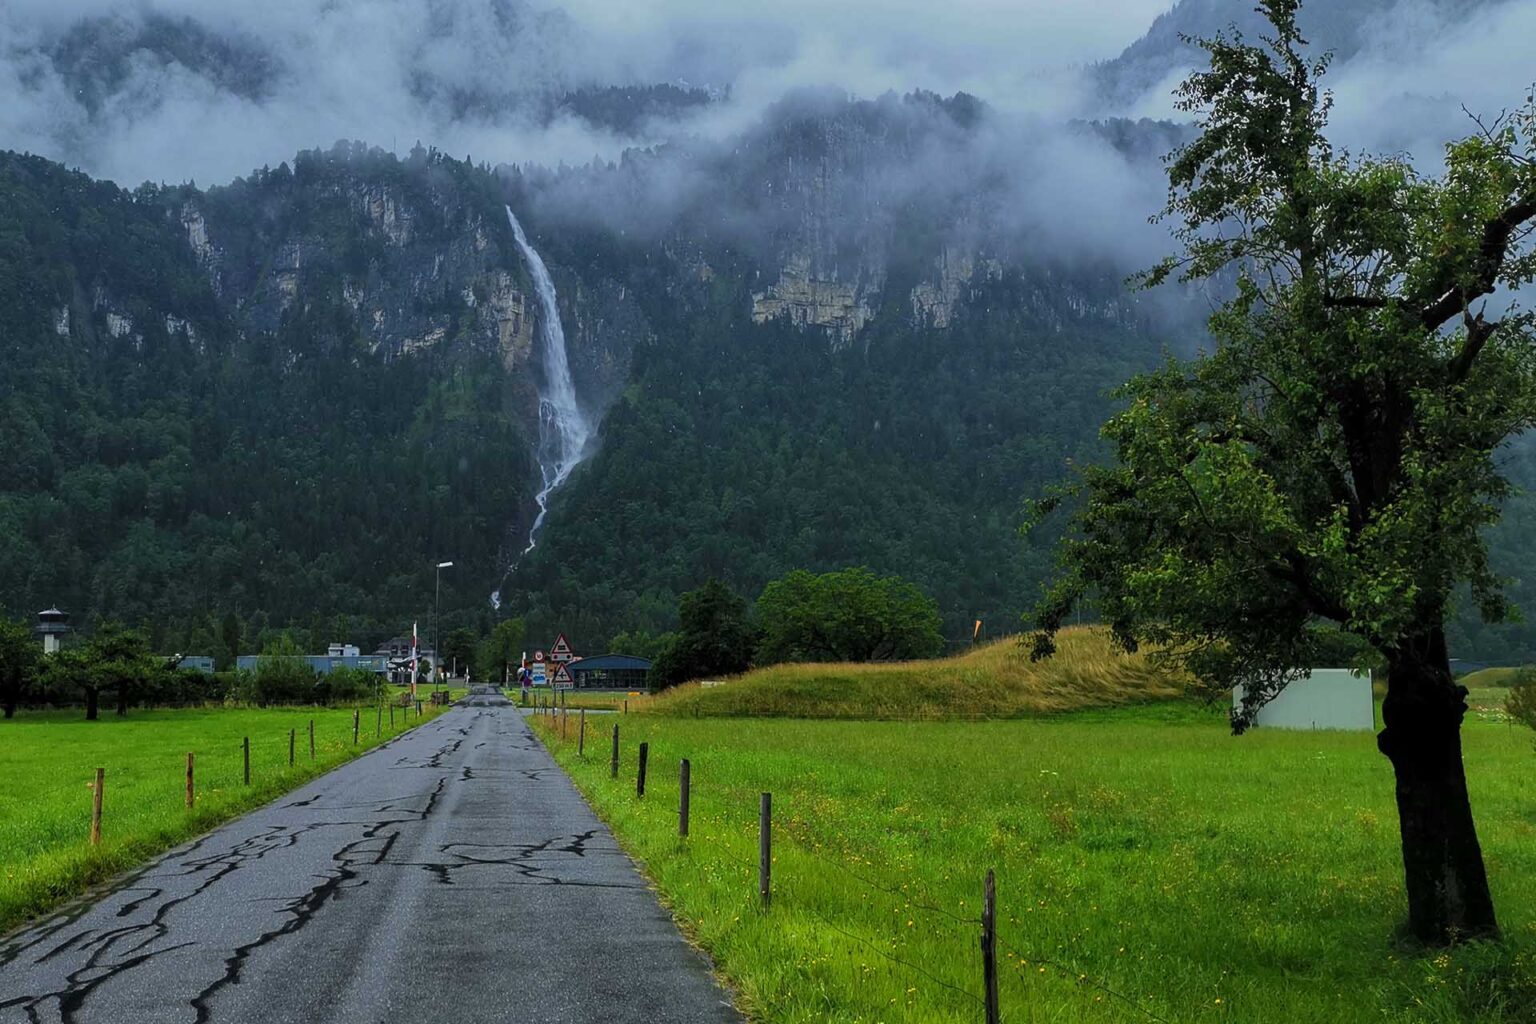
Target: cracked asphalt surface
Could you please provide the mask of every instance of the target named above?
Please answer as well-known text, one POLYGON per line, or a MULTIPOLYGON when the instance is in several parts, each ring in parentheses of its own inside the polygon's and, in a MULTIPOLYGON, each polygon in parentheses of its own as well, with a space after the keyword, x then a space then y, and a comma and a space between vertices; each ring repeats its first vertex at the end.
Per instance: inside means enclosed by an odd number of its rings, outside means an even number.
POLYGON ((700 954, 688 945, 623 852, 510 704, 483 694, 272 803, 160 858, 93 896, 0 941, 0 1024, 258 1021, 265 1022, 446 1022, 650 1022, 692 1024, 741 1021, 700 954))

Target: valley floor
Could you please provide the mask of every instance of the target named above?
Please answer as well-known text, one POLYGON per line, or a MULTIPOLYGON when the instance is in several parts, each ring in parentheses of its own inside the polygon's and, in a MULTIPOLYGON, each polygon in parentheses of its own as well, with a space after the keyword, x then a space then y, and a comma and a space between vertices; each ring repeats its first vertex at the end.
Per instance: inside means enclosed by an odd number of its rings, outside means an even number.
POLYGON ((1392 777, 1370 734, 1254 732, 1234 739, 1220 714, 1177 703, 1030 720, 920 723, 666 718, 647 713, 587 723, 586 757, 578 757, 573 714, 564 740, 547 716, 532 719, 559 760, 741 995, 755 1021, 972 1022, 981 1019, 978 926, 984 874, 997 871, 1002 1012, 1005 1021, 1480 1022, 1532 1021, 1536 1006, 1536 792, 1528 785, 1536 762, 1530 732, 1472 717, 1465 734, 1469 781, 1507 944, 1428 956, 1393 943, 1404 910, 1392 777), (774 856, 772 909, 758 909, 758 794, 772 791, 774 856), (678 839, 679 759, 691 760, 691 837, 678 839), (635 797, 636 751, 641 740, 650 746, 645 798, 635 797), (622 765, 616 781, 609 774, 610 729, 621 727, 622 765))

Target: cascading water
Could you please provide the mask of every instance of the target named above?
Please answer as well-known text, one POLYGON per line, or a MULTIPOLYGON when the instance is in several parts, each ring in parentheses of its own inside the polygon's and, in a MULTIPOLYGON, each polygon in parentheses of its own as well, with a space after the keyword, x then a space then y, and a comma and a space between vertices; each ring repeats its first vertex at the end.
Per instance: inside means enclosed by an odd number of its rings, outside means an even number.
MULTIPOLYGON (((539 437, 537 455, 541 476, 541 487, 536 496, 538 512, 530 530, 528 544, 519 557, 519 561, 536 547, 538 534, 547 514, 549 497, 566 479, 583 457, 592 429, 578 406, 570 371, 565 338, 559 315, 555 288, 545 263, 529 242, 511 208, 507 205, 506 212, 516 242, 532 276, 540 306, 539 335, 545 380, 539 403, 539 437)), ((492 605, 500 606, 500 590, 491 596, 492 605)))

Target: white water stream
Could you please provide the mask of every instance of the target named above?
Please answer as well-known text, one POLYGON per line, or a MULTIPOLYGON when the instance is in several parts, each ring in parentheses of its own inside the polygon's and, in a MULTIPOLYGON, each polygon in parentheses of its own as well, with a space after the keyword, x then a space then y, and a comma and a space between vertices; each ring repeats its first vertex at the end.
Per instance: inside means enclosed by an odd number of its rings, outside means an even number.
MULTIPOLYGON (((537 455, 541 477, 541 488, 536 495, 538 512, 530 530, 528 544, 519 557, 519 561, 536 547, 537 537, 547 515, 549 496, 562 485, 583 457, 592 430, 577 402, 570 371, 565 338, 559 315, 555 288, 545 263, 529 242, 511 208, 507 205, 506 213, 517 244, 532 276, 540 307, 538 332, 545 379, 539 402, 539 437, 537 455)), ((500 606, 500 590, 491 597, 493 605, 500 606)))

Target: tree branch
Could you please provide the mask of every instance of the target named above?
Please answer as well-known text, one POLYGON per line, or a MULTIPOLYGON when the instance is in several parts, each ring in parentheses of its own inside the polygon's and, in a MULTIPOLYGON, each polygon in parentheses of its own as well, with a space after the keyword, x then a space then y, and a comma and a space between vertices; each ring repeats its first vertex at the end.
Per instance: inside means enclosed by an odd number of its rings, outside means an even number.
POLYGON ((1478 276, 1467 287, 1452 285, 1438 298, 1423 308, 1419 316, 1421 324, 1429 330, 1436 330, 1452 317, 1465 311, 1473 300, 1493 291, 1514 233, 1522 224, 1536 217, 1536 193, 1521 199, 1485 225, 1478 261, 1478 276))
POLYGON ((1467 335, 1466 341, 1456 356, 1452 358, 1447 368, 1448 376, 1453 384, 1464 381, 1478 355, 1488 340, 1501 325, 1501 321, 1487 321, 1480 311, 1475 317, 1469 312, 1463 312, 1467 335))

